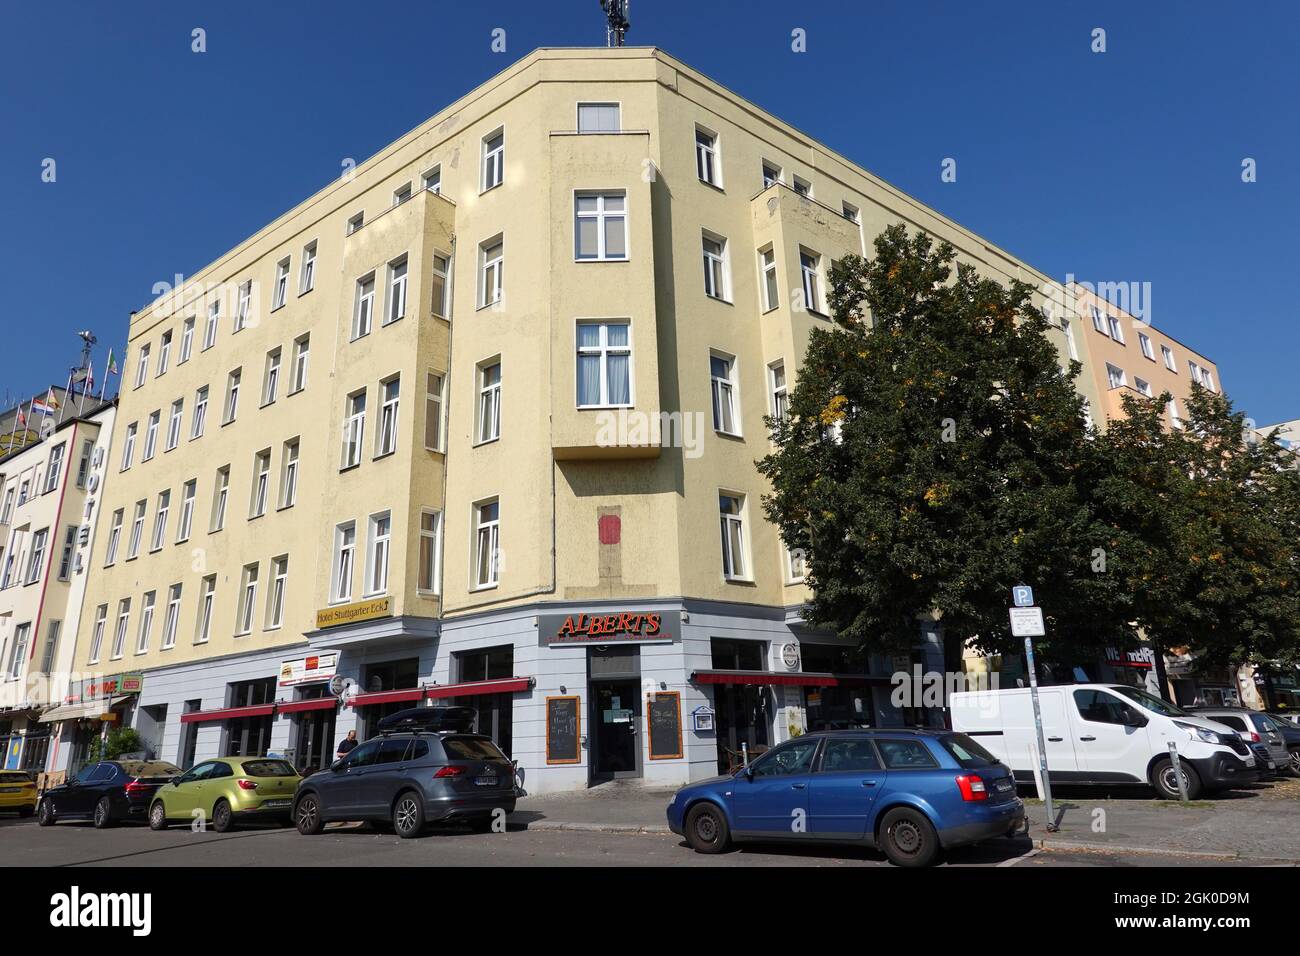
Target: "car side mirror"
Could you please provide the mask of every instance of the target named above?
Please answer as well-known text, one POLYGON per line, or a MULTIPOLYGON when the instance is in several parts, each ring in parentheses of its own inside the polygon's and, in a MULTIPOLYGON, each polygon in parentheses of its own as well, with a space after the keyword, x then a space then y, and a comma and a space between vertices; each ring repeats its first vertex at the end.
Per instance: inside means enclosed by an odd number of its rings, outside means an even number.
POLYGON ((1145 727, 1148 723, 1148 719, 1143 715, 1133 710, 1129 709, 1124 711, 1124 725, 1138 728, 1145 727))
POLYGON ((751 781, 754 777, 754 772, 751 765, 747 765, 741 769, 741 773, 746 779, 751 781))

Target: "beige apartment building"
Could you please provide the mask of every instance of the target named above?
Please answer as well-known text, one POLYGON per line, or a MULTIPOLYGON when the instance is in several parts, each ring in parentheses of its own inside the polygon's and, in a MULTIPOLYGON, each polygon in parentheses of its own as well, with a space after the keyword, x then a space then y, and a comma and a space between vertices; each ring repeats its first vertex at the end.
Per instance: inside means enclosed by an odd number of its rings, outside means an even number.
MULTIPOLYGON (((803 625, 801 568, 762 516, 763 481, 753 464, 770 447, 762 417, 783 411, 811 330, 826 325, 827 268, 897 221, 947 240, 986 275, 1058 293, 1060 285, 660 50, 624 48, 536 50, 268 225, 132 317, 113 454, 77 647, 81 670, 143 676, 129 718, 157 757, 185 765, 216 754, 283 753, 304 769, 329 765, 338 738, 354 727, 364 739, 381 716, 425 701, 470 704, 537 793, 626 775, 668 784, 711 775, 747 750, 841 721, 905 722, 887 698, 895 659, 850 668, 842 643, 803 625)), ((938 634, 919 629, 914 661, 939 660, 938 634)), ((1099 409, 1106 391, 1085 371, 1079 390, 1099 409)), ((1068 324, 1052 332, 1065 363, 1068 324)))

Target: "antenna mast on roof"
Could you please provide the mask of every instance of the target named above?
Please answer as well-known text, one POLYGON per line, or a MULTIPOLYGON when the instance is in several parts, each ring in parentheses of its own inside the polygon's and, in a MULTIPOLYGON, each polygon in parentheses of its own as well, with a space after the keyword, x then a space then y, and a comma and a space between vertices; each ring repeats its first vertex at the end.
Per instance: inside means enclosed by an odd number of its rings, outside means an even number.
POLYGON ((625 36, 630 26, 628 15, 631 0, 600 0, 600 5, 607 18, 607 47, 620 47, 624 45, 625 36))

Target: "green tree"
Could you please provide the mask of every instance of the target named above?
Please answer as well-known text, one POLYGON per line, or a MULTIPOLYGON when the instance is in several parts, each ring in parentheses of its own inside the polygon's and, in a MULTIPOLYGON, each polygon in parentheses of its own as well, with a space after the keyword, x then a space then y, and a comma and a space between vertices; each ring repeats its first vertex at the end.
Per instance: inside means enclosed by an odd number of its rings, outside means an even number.
POLYGON ((1019 650, 1023 644, 1008 633, 1007 608, 1012 585, 1032 583, 1048 618, 1049 650, 1062 659, 1091 655, 1100 646, 1125 641, 1120 614, 1096 614, 1116 604, 1118 580, 1092 570, 1093 555, 1107 544, 1107 528, 1094 518, 1078 485, 1087 433, 1081 401, 1072 382, 1081 368, 1076 361, 1063 371, 1029 286, 1015 281, 1008 287, 980 277, 971 266, 957 264, 953 248, 896 225, 876 238, 874 259, 847 256, 831 270, 829 297, 834 326, 813 330, 785 421, 771 421, 775 449, 757 464, 773 486, 763 505, 789 547, 803 552, 812 598, 806 611, 809 621, 856 640, 863 651, 894 651, 916 645, 920 620, 936 615, 943 627, 947 668, 956 670, 966 643, 988 652, 1019 650))

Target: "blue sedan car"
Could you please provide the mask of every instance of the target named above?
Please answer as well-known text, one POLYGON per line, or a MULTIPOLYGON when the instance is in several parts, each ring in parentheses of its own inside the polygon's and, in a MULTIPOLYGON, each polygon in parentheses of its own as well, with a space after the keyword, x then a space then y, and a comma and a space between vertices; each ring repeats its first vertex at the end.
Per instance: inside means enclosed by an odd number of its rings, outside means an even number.
POLYGON ((945 730, 874 729, 809 733, 775 747, 738 772, 687 786, 676 792, 667 812, 669 827, 699 853, 720 853, 734 840, 772 840, 853 842, 880 848, 897 866, 927 866, 935 861, 941 850, 1015 833, 1024 824, 1024 805, 1017 795, 1011 771, 969 736, 945 730))

